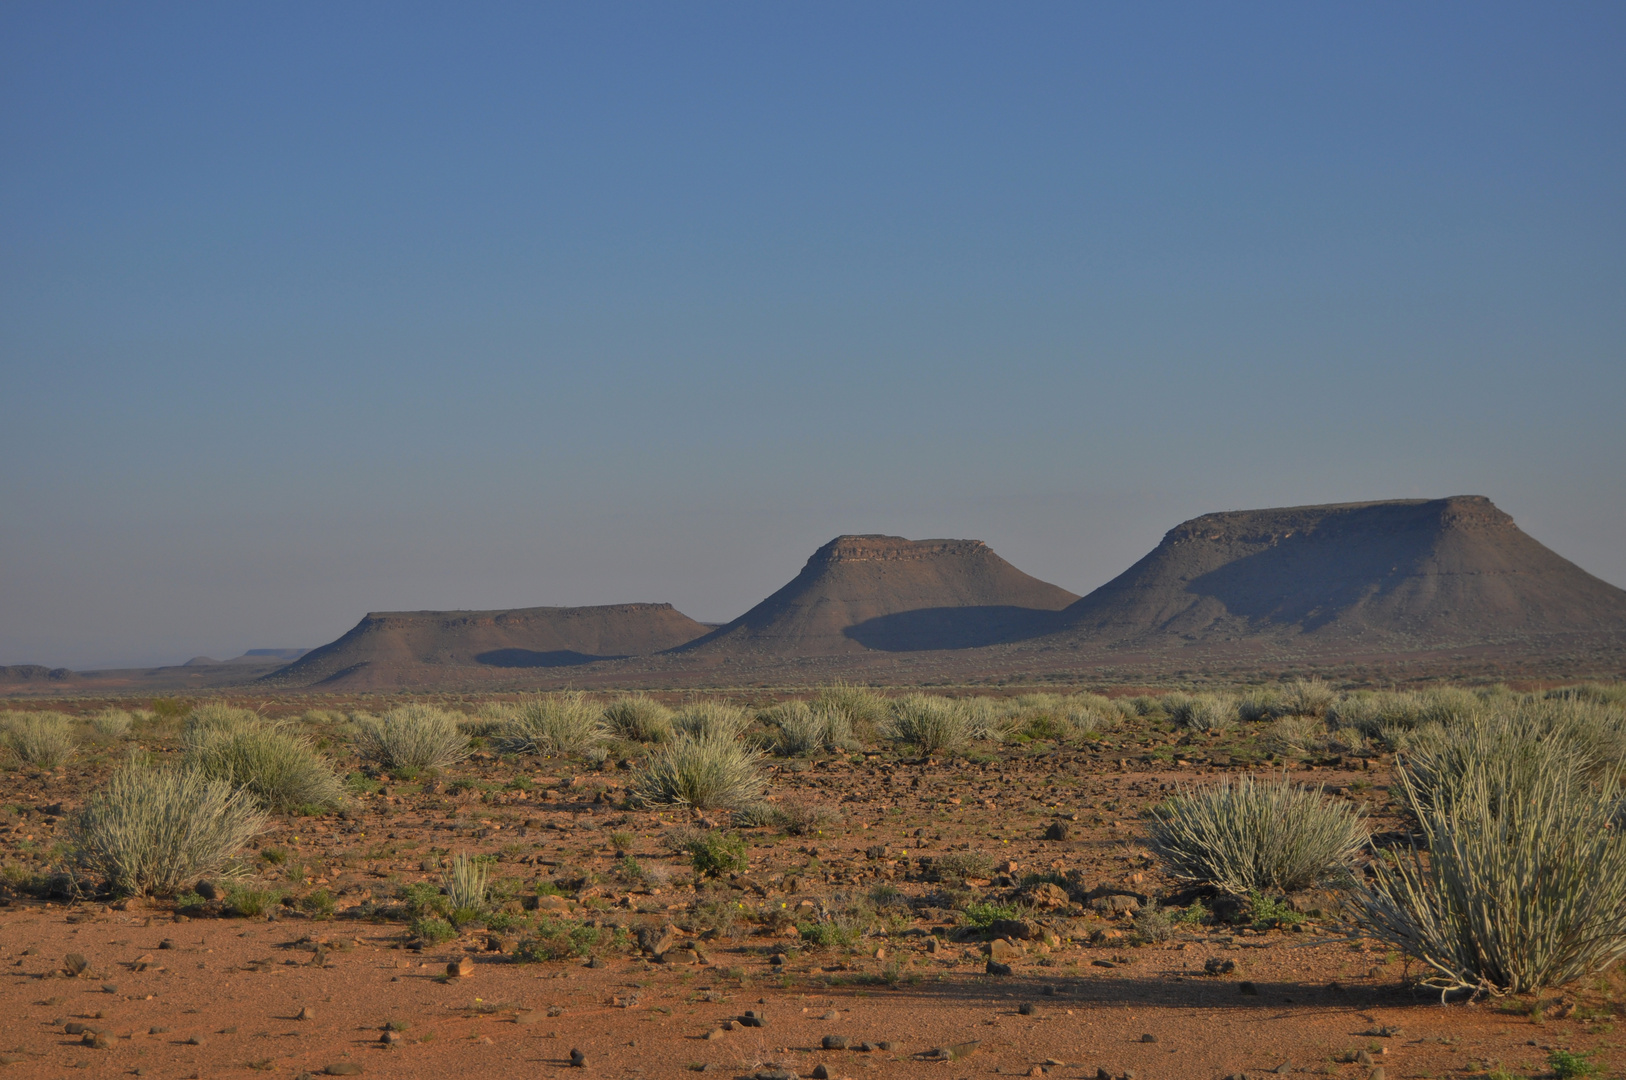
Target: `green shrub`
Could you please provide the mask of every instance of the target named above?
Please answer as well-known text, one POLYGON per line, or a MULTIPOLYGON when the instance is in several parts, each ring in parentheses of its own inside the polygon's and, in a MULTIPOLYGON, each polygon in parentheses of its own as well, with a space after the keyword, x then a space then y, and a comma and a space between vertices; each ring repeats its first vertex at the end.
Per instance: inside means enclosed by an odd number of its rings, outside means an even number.
POLYGON ((96 734, 106 739, 121 739, 128 736, 134 719, 129 712, 114 708, 106 708, 90 718, 89 725, 96 734))
POLYGON ((449 872, 442 877, 442 885, 449 908, 455 912, 483 912, 487 905, 488 876, 489 864, 482 859, 472 859, 461 853, 453 857, 449 872))
POLYGON ((459 729, 457 716, 428 705, 412 704, 392 710, 382 718, 358 717, 358 752, 364 757, 393 772, 413 774, 421 770, 444 768, 464 759, 469 754, 469 739, 459 729))
POLYGON ((686 704, 673 718, 673 726, 676 733, 698 739, 713 737, 725 739, 736 739, 744 733, 753 718, 744 709, 722 701, 703 699, 686 704))
POLYGON ((41 768, 54 768, 62 764, 73 753, 75 746, 72 735, 71 718, 54 712, 35 712, 31 713, 8 713, 5 718, 4 743, 21 762, 41 768))
POLYGON ((772 729, 771 746, 775 753, 786 756, 798 756, 822 751, 856 746, 850 722, 845 712, 812 706, 802 701, 787 701, 762 712, 759 719, 772 729))
POLYGON ((1286 779, 1259 782, 1248 776, 1193 791, 1182 791, 1154 810, 1149 842, 1175 877, 1211 884, 1237 896, 1268 890, 1293 893, 1344 873, 1367 839, 1360 812, 1352 805, 1327 800, 1321 789, 1294 785, 1286 779))
POLYGON ((426 915, 412 919, 408 925, 409 933, 429 944, 440 944, 455 939, 459 933, 450 921, 438 916, 426 915))
POLYGON ((615 737, 626 741, 647 744, 665 743, 673 737, 672 711, 654 699, 645 695, 637 694, 621 698, 606 706, 603 712, 603 722, 615 737))
POLYGON ((1335 691, 1318 678, 1296 680, 1284 687, 1279 699, 1278 715, 1312 717, 1319 718, 1324 716, 1337 698, 1335 691))
POLYGON ((912 694, 894 700, 882 728, 882 734, 890 740, 915 747, 922 754, 949 752, 963 748, 971 737, 971 724, 965 711, 950 699, 931 695, 912 694))
POLYGON ((800 836, 817 834, 840 819, 838 814, 815 803, 797 799, 788 799, 777 804, 763 802, 744 805, 735 811, 734 820, 739 827, 763 827, 778 828, 790 835, 800 836))
POLYGON ((862 935, 862 928, 849 920, 843 919, 829 919, 827 920, 799 922, 797 928, 803 940, 810 945, 827 947, 836 946, 852 946, 858 943, 862 935))
POLYGON ((864 688, 838 681, 819 689, 812 703, 815 708, 830 712, 837 712, 844 715, 856 741, 871 737, 884 721, 888 712, 888 700, 883 696, 864 688))
POLYGON ((692 838, 686 846, 691 858, 691 864, 697 875, 704 877, 715 877, 730 873, 744 872, 747 867, 746 843, 742 838, 715 831, 707 831, 692 838))
POLYGON ((603 937, 602 930, 580 922, 543 918, 532 934, 519 943, 513 953, 515 961, 523 963, 556 961, 589 955, 600 943, 603 937))
POLYGON ((978 901, 966 905, 961 914, 964 924, 974 929, 986 930, 996 921, 1018 919, 1022 912, 1012 905, 978 901))
POLYGON ((1626 955, 1626 840, 1621 831, 1621 792, 1611 771, 1597 778, 1586 756, 1557 738, 1531 738, 1530 717, 1503 717, 1458 729, 1424 761, 1402 757, 1397 768, 1398 787, 1425 838, 1427 853, 1414 851, 1375 867, 1375 875, 1356 897, 1357 916, 1366 933, 1399 949, 1432 969, 1431 983, 1441 988, 1523 992, 1566 983, 1602 971, 1626 955))
MULTIPOLYGON (((955 700, 951 699, 937 699, 949 701, 952 708, 958 713, 966 738, 978 741, 1002 742, 1010 737, 1018 725, 1016 718, 1017 706, 1011 702, 981 696, 955 700)), ((1052 698, 1054 695, 1029 695, 1029 698, 1052 698)))
POLYGON ((632 786, 637 797, 647 803, 730 809, 746 804, 760 794, 763 784, 758 764, 760 756, 732 737, 717 734, 696 736, 684 734, 653 750, 635 775, 632 786))
POLYGON ((1143 941, 1150 944, 1158 944, 1169 940, 1173 936, 1175 929, 1175 921, 1168 910, 1159 905, 1155 899, 1149 897, 1147 902, 1141 905, 1132 918, 1135 934, 1143 941))
POLYGON ((929 876, 941 881, 960 882, 969 879, 987 879, 993 875, 993 859, 983 851, 948 852, 931 858, 926 867, 929 876))
POLYGON ((538 695, 523 702, 497 732, 496 739, 500 748, 508 752, 567 756, 580 755, 603 740, 608 734, 602 719, 603 709, 581 692, 538 695))
POLYGON ((322 887, 300 899, 298 905, 301 911, 316 919, 326 919, 332 917, 336 909, 336 900, 332 892, 326 887, 322 887))
POLYGON ((232 884, 227 886, 224 907, 229 913, 252 918, 257 917, 276 907, 283 895, 280 890, 258 888, 245 884, 232 884))
POLYGON ((266 818, 247 794, 188 770, 154 768, 133 762, 113 775, 107 787, 91 796, 71 827, 70 846, 78 865, 119 893, 169 895, 203 875, 216 872, 268 823, 266 818))
POLYGON ((1182 727, 1198 731, 1221 731, 1234 726, 1238 713, 1238 707, 1234 700, 1223 695, 1209 694, 1190 695, 1178 692, 1168 694, 1162 701, 1171 721, 1182 727))
POLYGON ((262 808, 283 814, 298 808, 331 808, 344 800, 344 785, 327 761, 306 739, 276 727, 264 724, 252 713, 233 723, 189 726, 183 737, 185 765, 208 778, 221 780, 248 793, 262 808))

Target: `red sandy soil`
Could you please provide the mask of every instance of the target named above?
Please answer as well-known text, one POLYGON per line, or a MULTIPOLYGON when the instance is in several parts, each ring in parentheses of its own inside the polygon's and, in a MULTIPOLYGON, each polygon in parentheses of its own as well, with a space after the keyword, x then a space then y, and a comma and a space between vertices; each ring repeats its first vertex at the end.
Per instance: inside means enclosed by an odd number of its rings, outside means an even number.
MULTIPOLYGON (((977 760, 911 760, 882 752, 772 765, 769 799, 827 813, 822 831, 798 837, 768 826, 733 830, 749 844, 745 873, 699 881, 667 841, 676 826, 727 826, 695 816, 628 809, 622 800, 627 772, 569 761, 482 753, 426 784, 394 782, 321 817, 280 817, 246 856, 258 884, 307 899, 320 886, 336 895, 335 917, 310 919, 296 907, 274 907, 276 919, 177 914, 171 901, 49 903, 15 887, 0 905, 0 1069, 16 1078, 94 1076, 291 1078, 351 1062, 375 1077, 502 1076, 676 1077, 696 1068, 730 1078, 766 1072, 965 1080, 994 1073, 1062 1077, 1215 1078, 1277 1070, 1366 1079, 1374 1066, 1338 1060, 1365 1049, 1390 1077, 1542 1075, 1552 1049, 1585 1051, 1618 1072, 1626 1066, 1618 1032, 1626 990, 1619 973, 1543 996, 1444 1006, 1397 957, 1351 935, 1332 896, 1301 898, 1307 921, 1274 929, 1215 922, 1183 924, 1165 944, 1133 946, 1128 918, 1097 909, 1092 899, 1125 894, 1188 903, 1144 848, 1143 811, 1179 783, 1206 783, 1263 759, 1250 733, 1209 737, 1133 720, 1084 745, 1008 745, 977 760), (594 957, 520 963, 512 947, 527 931, 466 928, 456 940, 419 949, 393 907, 403 884, 437 881, 446 852, 493 855, 510 916, 534 927, 550 904, 566 926, 597 921, 606 931, 594 957), (1061 903, 1023 916, 1055 944, 1029 940, 1006 976, 985 973, 984 942, 959 925, 965 900, 1018 901, 1015 879, 1030 871, 1066 873, 1077 885, 1061 903), (878 887, 897 891, 854 946, 803 945, 791 918, 864 900, 878 887), (922 873, 920 859, 971 849, 1007 865, 956 899, 922 873), (675 940, 659 964, 641 953, 631 935, 673 924, 675 940), (894 1044, 891 1050, 819 1050, 824 1035, 894 1044), (954 1061, 930 1060, 928 1051, 975 1041, 975 1052, 954 1061), (643 881, 618 874, 621 847, 648 871, 643 881), (66 1030, 70 1022, 101 1029, 100 1046, 66 1030), (448 978, 447 963, 472 955, 472 975, 448 978), (1205 975, 1209 958, 1234 961, 1235 971, 1205 975), (746 1009, 764 1014, 764 1028, 737 1026, 746 1009), (77 978, 62 972, 70 953, 88 964, 77 978), (1069 828, 1065 840, 1041 839, 1054 821, 1069 828), (568 1066, 572 1048, 586 1053, 583 1069, 568 1066), (393 1021, 400 1041, 380 1041, 393 1021)), ((0 854, 13 882, 47 869, 75 809, 128 749, 120 744, 82 753, 61 770, 0 772, 0 854)), ((1392 828, 1384 758, 1276 762, 1366 808, 1378 829, 1392 828)), ((148 751, 173 753, 173 738, 154 727, 138 739, 148 751)))

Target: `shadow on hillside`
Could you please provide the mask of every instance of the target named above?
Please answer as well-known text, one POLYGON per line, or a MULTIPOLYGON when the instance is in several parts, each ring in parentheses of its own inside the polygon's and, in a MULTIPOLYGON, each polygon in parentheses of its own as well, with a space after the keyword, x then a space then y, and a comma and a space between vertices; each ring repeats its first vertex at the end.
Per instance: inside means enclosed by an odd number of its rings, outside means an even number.
POLYGON ((569 650, 537 651, 518 648, 508 648, 484 652, 476 655, 474 660, 483 665, 505 668, 551 668, 577 666, 604 660, 623 659, 623 655, 592 655, 569 650))
POLYGON ((1058 613, 1054 611, 1011 606, 990 605, 982 606, 927 608, 885 615, 846 628, 843 632, 847 637, 870 649, 893 652, 947 649, 966 649, 1021 640, 1049 632, 1058 627, 1058 613))

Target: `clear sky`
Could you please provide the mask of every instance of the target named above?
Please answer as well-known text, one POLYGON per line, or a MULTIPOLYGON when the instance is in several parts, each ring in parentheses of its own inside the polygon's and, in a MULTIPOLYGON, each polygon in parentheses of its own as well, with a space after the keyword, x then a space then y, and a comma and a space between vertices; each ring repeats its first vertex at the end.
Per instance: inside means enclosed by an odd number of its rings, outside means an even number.
POLYGON ((324 643, 373 610, 666 601, 705 621, 730 619, 794 575, 814 547, 843 531, 982 538, 1022 569, 1082 594, 1121 571, 1182 519, 1214 510, 1378 498, 1486 494, 1550 547, 1611 582, 1626 584, 1626 5, 1611 3, 957 4, 90 4, 22 1, 0 6, 0 658, 84 668, 324 643))

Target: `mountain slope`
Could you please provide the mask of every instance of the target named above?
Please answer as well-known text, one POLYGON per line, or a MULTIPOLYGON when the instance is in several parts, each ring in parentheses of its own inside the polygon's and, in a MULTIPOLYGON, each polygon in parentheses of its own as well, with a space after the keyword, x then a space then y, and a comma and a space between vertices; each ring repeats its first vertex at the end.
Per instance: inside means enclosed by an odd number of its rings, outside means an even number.
POLYGON ((1017 570, 979 540, 921 540, 875 535, 839 536, 817 550, 796 578, 733 622, 680 649, 679 653, 723 653, 825 656, 880 651, 959 649, 1027 637, 1051 628, 1055 612, 1077 599, 1075 595, 1017 570))
POLYGON ((1207 514, 1178 525, 1143 560, 1062 612, 1063 638, 1095 644, 1169 640, 1224 641, 1259 635, 1309 635, 1328 642, 1357 639, 1399 647, 1429 647, 1545 635, 1626 631, 1626 592, 1592 576, 1522 532, 1508 515, 1481 496, 1343 504, 1207 514))
POLYGON ((587 607, 546 607, 493 611, 436 611, 371 613, 340 639, 312 651, 267 677, 267 681, 288 685, 305 685, 342 679, 373 684, 414 675, 421 680, 427 673, 413 669, 471 667, 498 668, 568 667, 601 659, 652 654, 704 635, 711 628, 684 615, 668 604, 624 604, 587 607))

